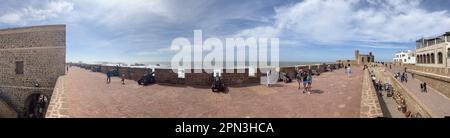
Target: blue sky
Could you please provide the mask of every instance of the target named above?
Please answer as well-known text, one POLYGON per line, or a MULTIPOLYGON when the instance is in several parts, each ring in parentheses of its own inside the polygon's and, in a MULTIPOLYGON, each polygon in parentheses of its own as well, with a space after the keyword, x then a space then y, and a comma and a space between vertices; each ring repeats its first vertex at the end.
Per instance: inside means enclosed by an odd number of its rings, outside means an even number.
POLYGON ((132 63, 170 60, 175 51, 168 50, 172 40, 178 37, 193 38, 193 30, 198 29, 203 30, 203 37, 217 37, 223 39, 229 37, 280 37, 280 59, 284 61, 334 61, 338 59, 353 59, 355 49, 359 49, 363 53, 373 52, 376 56, 377 60, 388 61, 392 58, 393 53, 400 50, 415 49, 414 41, 424 36, 432 36, 441 34, 450 30, 450 1, 446 0, 308 0, 301 1, 287 0, 145 0, 25 0, 3 0, 0 6, 0 28, 27 26, 49 24, 67 24, 67 61, 82 62, 108 61, 132 63))

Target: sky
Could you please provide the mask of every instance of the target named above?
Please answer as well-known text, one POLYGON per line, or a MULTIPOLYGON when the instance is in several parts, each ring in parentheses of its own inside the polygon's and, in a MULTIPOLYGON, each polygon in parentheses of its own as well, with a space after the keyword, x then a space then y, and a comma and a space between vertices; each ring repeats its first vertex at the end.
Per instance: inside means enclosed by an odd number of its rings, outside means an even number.
POLYGON ((424 37, 430 37, 440 35, 450 30, 450 1, 446 0, 298 0, 153 0, 24 0, 2 0, 0 7, 0 28, 6 28, 52 24, 66 24, 66 30, 67 62, 96 62, 100 61, 134 63, 146 62, 169 61, 177 51, 170 50, 169 47, 174 39, 180 37, 193 38, 195 30, 203 30, 203 38, 215 37, 222 39, 233 37, 274 37, 280 39, 280 61, 317 61, 330 62, 340 59, 354 59, 354 52, 357 48, 362 53, 374 52, 377 61, 391 61, 395 52, 403 50, 415 50, 415 40, 424 37))

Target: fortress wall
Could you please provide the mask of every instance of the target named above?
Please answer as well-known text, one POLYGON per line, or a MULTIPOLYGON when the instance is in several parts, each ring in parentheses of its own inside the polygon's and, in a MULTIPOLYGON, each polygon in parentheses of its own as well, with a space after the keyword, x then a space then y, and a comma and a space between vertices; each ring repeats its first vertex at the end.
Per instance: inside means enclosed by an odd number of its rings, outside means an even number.
MULTIPOLYGON (((194 86, 210 86, 213 81, 213 74, 202 71, 202 73, 194 73, 196 71, 193 69, 190 71, 193 73, 188 73, 186 69, 185 78, 178 78, 177 72, 173 72, 172 69, 155 69, 155 78, 157 83, 176 84, 184 84, 194 86)), ((221 75, 222 82, 227 85, 232 85, 251 84, 260 83, 261 77, 265 75, 265 73, 262 73, 260 69, 256 69, 254 76, 249 76, 249 69, 235 69, 232 71, 227 72, 224 68, 221 75), (244 73, 237 72, 239 71, 244 72, 244 73)), ((145 74, 148 72, 151 72, 151 69, 141 68, 123 67, 119 67, 120 74, 125 74, 126 78, 137 81, 145 74)), ((295 67, 283 67, 278 70, 281 72, 287 72, 291 78, 295 78, 296 72, 295 67)), ((319 69, 321 73, 326 71, 325 69, 326 65, 320 65, 319 67, 317 65, 303 66, 314 70, 319 69)), ((101 66, 102 73, 105 73, 110 70, 114 68, 113 66, 101 66)), ((211 70, 208 72, 212 72, 211 70)))
POLYGON ((19 116, 23 113, 26 99, 32 94, 37 93, 46 95, 51 99, 52 92, 58 77, 65 74, 66 33, 66 25, 48 25, 46 26, 41 26, 27 27, 8 29, 0 29, 0 98, 7 103, 17 112, 19 116), (21 70, 19 65, 23 65, 23 73, 17 73, 16 69, 21 70))
POLYGON ((170 69, 155 69, 155 78, 157 83, 162 83, 175 84, 179 84, 179 83, 183 84, 184 83, 184 79, 180 79, 178 78, 178 74, 172 71, 174 70, 170 69))

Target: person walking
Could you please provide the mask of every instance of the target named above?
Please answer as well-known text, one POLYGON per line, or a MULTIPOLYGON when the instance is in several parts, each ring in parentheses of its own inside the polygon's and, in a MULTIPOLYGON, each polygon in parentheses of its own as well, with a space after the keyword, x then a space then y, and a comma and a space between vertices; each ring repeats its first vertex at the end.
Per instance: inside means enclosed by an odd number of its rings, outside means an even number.
POLYGON ((308 89, 307 90, 308 86, 308 73, 306 73, 310 71, 306 70, 304 72, 303 70, 302 77, 304 89, 303 92, 304 94, 308 89))
POLYGON ((423 84, 424 92, 428 93, 427 92, 427 84, 424 82, 423 84))
POLYGON ((421 92, 423 93, 424 91, 423 83, 420 83, 421 92))

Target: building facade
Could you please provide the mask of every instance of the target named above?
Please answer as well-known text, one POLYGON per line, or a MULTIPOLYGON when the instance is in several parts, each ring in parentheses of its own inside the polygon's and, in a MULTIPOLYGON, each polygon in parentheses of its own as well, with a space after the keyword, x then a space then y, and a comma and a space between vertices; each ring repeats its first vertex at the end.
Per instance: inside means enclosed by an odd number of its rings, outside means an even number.
POLYGON ((408 51, 402 51, 395 53, 393 60, 393 63, 412 64, 415 64, 416 63, 416 59, 415 52, 410 50, 406 50, 408 51))
POLYGON ((58 77, 65 74, 66 33, 66 29, 65 25, 47 25, 45 26, 39 26, 15 28, 4 29, 0 29, 0 101, 6 109, 10 109, 6 115, 0 112, 0 117, 13 117, 12 114, 18 115, 14 117, 42 117, 45 113, 47 104, 50 100, 54 87, 58 77))
POLYGON ((425 38, 420 39, 416 41, 416 56, 417 64, 418 66, 431 67, 446 68, 450 68, 450 48, 449 44, 450 38, 450 32, 449 32, 437 37, 425 39, 425 38))

